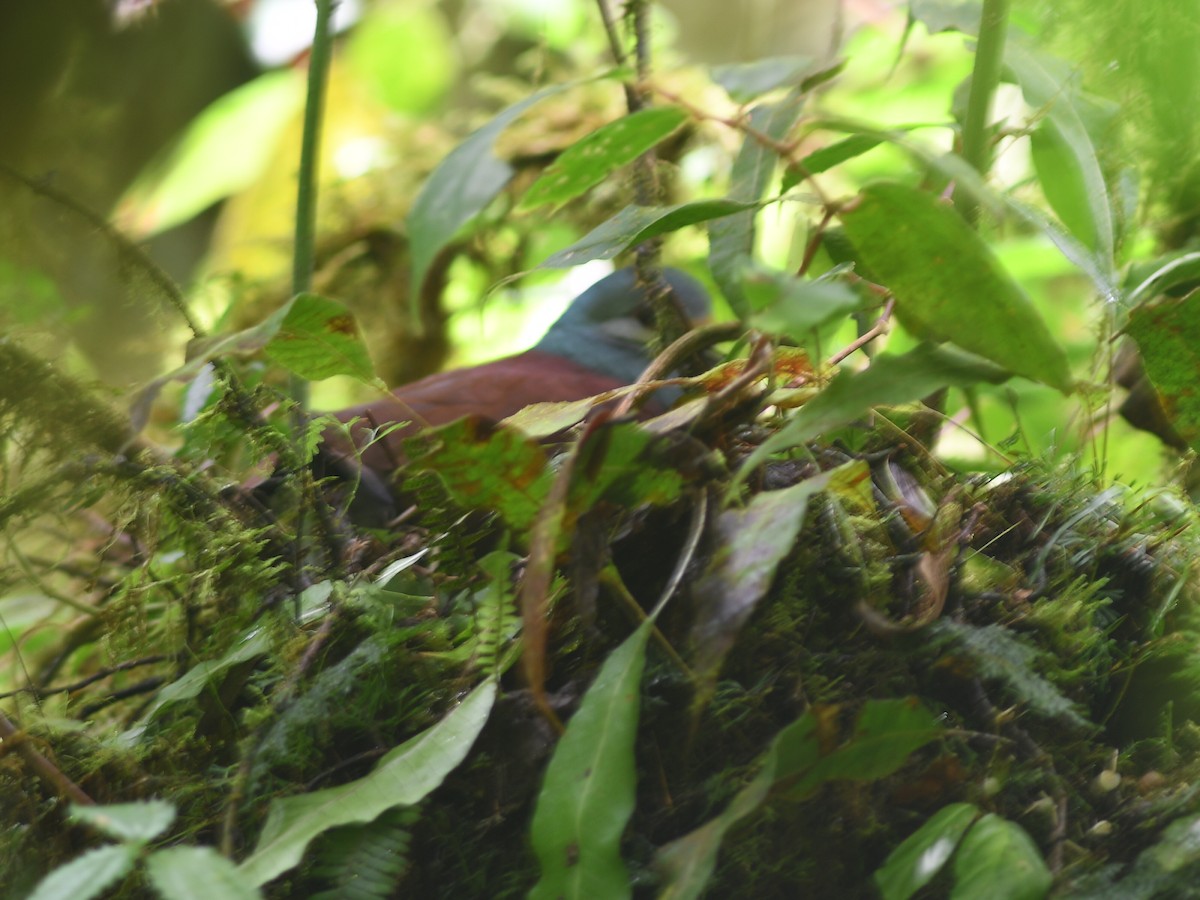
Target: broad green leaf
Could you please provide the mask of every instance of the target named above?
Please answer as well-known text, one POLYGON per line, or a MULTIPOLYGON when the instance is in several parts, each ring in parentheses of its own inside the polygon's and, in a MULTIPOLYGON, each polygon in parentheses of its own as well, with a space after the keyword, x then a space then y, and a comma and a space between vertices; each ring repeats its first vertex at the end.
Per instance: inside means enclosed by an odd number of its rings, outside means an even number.
POLYGON ((137 858, 138 850, 135 845, 122 843, 93 849, 54 870, 41 881, 27 900, 90 900, 101 895, 130 872, 137 858))
POLYGON ((785 426, 765 441, 743 464, 739 472, 739 482, 771 454, 800 445, 832 430, 849 424, 877 406, 897 405, 917 400, 947 386, 968 387, 984 383, 1000 383, 1009 377, 1008 373, 989 362, 951 347, 924 343, 903 355, 880 354, 864 371, 844 371, 838 374, 827 387, 800 409, 785 426))
POLYGON ((547 496, 553 475, 548 468, 546 452, 538 443, 515 429, 504 426, 492 426, 476 417, 468 417, 437 428, 429 429, 404 442, 414 468, 428 469, 438 474, 457 503, 471 509, 482 508, 494 510, 513 528, 523 532, 532 525, 547 496))
POLYGON ((224 657, 199 663, 178 679, 159 690, 153 703, 143 716, 138 725, 123 734, 123 739, 129 741, 139 738, 148 723, 162 710, 176 703, 197 697, 210 683, 217 676, 231 668, 267 654, 270 648, 270 642, 261 628, 255 628, 249 632, 228 651, 224 657))
MULTIPOLYGON (((834 469, 784 489, 759 493, 744 509, 729 509, 722 513, 715 524, 715 552, 704 575, 692 589, 698 609, 691 636, 695 651, 694 669, 705 684, 697 693, 705 699, 715 681, 721 664, 733 645, 740 630, 769 588, 780 563, 792 548, 801 530, 809 497, 825 489, 840 469, 834 469)), ((854 462, 847 465, 866 468, 862 462, 854 462)))
POLYGON ((863 261, 895 296, 897 317, 921 337, 953 342, 1014 372, 1067 392, 1073 387, 1066 357, 1026 295, 1006 273, 984 242, 951 207, 924 191, 894 183, 880 183, 865 188, 858 203, 842 214, 845 231, 863 261))
POLYGON ((950 896, 952 900, 1041 900, 1049 891, 1053 878, 1034 842, 1021 827, 994 814, 986 814, 971 826, 962 840, 954 861, 955 884, 950 896))
POLYGON ((284 70, 267 73, 217 99, 189 123, 179 142, 150 164, 117 203, 116 216, 123 229, 143 239, 186 221, 213 204, 252 185, 274 159, 281 130, 300 112, 304 95, 304 82, 298 71, 284 70))
POLYGON ((1137 342, 1145 369, 1174 428, 1194 448, 1200 448, 1200 394, 1196 390, 1197 374, 1200 370, 1200 294, 1193 293, 1181 299, 1167 298, 1155 303, 1142 305, 1132 311, 1125 331, 1137 342))
POLYGON ((575 86, 569 83, 548 87, 505 109, 485 125, 474 132, 445 158, 425 182, 416 197, 407 219, 411 259, 411 293, 414 303, 419 301, 426 274, 437 254, 458 234, 459 230, 491 203, 512 177, 513 168, 493 155, 493 147, 500 133, 528 109, 540 101, 575 86))
POLYGON ((387 753, 368 776, 347 784, 273 801, 256 850, 238 869, 251 884, 261 885, 298 864, 311 840, 332 827, 373 821, 380 813, 395 806, 416 804, 431 792, 463 761, 487 720, 495 698, 496 682, 488 680, 474 690, 437 724, 387 753))
POLYGON ((941 619, 930 627, 930 635, 936 639, 934 646, 942 645, 943 652, 958 654, 973 667, 980 677, 1002 682, 1013 699, 1044 716, 1061 719, 1075 726, 1083 727, 1089 724, 1073 702, 1063 695, 1054 684, 1039 674, 1035 669, 1039 652, 1022 641, 1016 633, 1001 625, 972 626, 941 619))
POLYGON ((906 900, 931 881, 943 868, 953 854, 967 830, 981 814, 978 808, 968 803, 954 803, 942 808, 890 853, 883 866, 874 873, 873 880, 884 900, 906 900))
MULTIPOLYGON (((1075 103, 1064 65, 1026 49, 1018 39, 1006 42, 1005 62, 1020 85, 1027 102, 1033 107, 1047 109, 1046 133, 1038 140, 1044 163, 1055 149, 1067 151, 1073 162, 1073 167, 1059 163, 1050 167, 1041 181, 1056 212, 1068 211, 1064 223, 1080 241, 1094 250, 1099 264, 1107 271, 1112 270, 1114 249, 1113 219, 1107 186, 1095 148, 1075 103)), ((1038 159, 1038 147, 1035 143, 1035 164, 1038 159)))
POLYGON ((265 345, 264 351, 269 358, 305 379, 315 381, 338 375, 347 375, 369 384, 377 382, 371 360, 355 319, 346 307, 337 301, 313 293, 300 293, 287 304, 278 328, 265 345))
POLYGON ((753 265, 743 270, 743 293, 755 313, 750 319, 750 324, 765 331, 789 335, 803 341, 809 339, 811 334, 825 326, 844 321, 850 314, 863 306, 863 299, 842 281, 805 279, 753 265))
POLYGON ((796 85, 806 73, 811 70, 814 62, 812 57, 796 55, 761 59, 752 62, 718 66, 712 70, 713 80, 723 88, 736 103, 745 104, 768 92, 781 87, 796 85))
POLYGON ((778 733, 765 755, 759 772, 719 816, 687 835, 660 848, 655 861, 665 875, 660 900, 691 900, 700 896, 712 874, 723 837, 739 821, 756 811, 779 779, 794 779, 805 791, 832 777, 865 780, 889 774, 902 766, 912 751, 938 735, 936 720, 913 699, 866 701, 852 740, 825 755, 817 715, 810 711, 778 733), (872 768, 866 772, 854 772, 853 764, 864 758, 872 768), (854 751, 856 739, 868 747, 865 753, 854 751), (823 762, 832 757, 833 761, 821 769, 823 762))
POLYGON ((560 205, 578 196, 602 181, 615 169, 631 162, 663 140, 687 121, 687 113, 678 107, 665 106, 644 109, 605 125, 585 137, 564 151, 529 189, 519 205, 518 210, 529 210, 545 204, 560 205))
POLYGON ((158 894, 166 900, 256 900, 263 895, 231 861, 209 846, 183 846, 156 851, 147 858, 147 869, 150 880, 158 894))
POLYGON ((1030 136, 1031 157, 1037 174, 1037 180, 1050 206, 1069 233, 1093 253, 1097 251, 1099 242, 1082 174, 1069 147, 1052 121, 1046 118, 1030 136))
MULTIPOLYGON (((744 211, 709 226, 710 245, 709 264, 714 278, 736 314, 743 319, 750 313, 748 301, 742 294, 740 274, 746 260, 752 257, 755 240, 755 204, 761 199, 779 163, 779 155, 755 136, 747 134, 732 167, 729 191, 729 199, 750 205, 744 211)), ((758 106, 750 114, 749 125, 755 132, 781 142, 794 126, 802 111, 804 99, 802 93, 794 92, 778 103, 758 106)))
POLYGON ((788 167, 783 177, 781 192, 786 192, 809 176, 819 174, 853 158, 863 155, 878 146, 884 141, 879 137, 863 134, 855 134, 815 151, 805 157, 797 164, 788 167))
POLYGON ((73 805, 71 809, 71 819, 83 823, 115 839, 136 842, 145 842, 154 839, 167 829, 176 816, 174 804, 161 800, 146 801, 98 806, 85 806, 73 805))
POLYGON ((666 207, 627 206, 612 218, 598 226, 578 241, 551 256, 540 264, 543 268, 562 268, 574 266, 596 259, 612 259, 627 248, 651 238, 702 222, 733 215, 758 205, 728 200, 703 200, 666 207))
POLYGON ((635 422, 615 422, 598 429, 580 448, 577 470, 580 476, 572 481, 569 498, 570 526, 574 517, 586 511, 602 497, 626 509, 647 505, 666 505, 678 498, 683 488, 683 476, 671 460, 660 461, 653 458, 654 436, 635 422))
POLYGON ((510 426, 533 438, 546 438, 559 433, 583 421, 595 407, 619 398, 639 388, 632 386, 625 386, 577 401, 557 401, 532 404, 501 421, 501 425, 510 426))
POLYGON ((802 752, 799 763, 795 763, 784 753, 780 754, 778 777, 783 778, 799 773, 799 777, 791 787, 790 794, 797 797, 806 795, 824 782, 837 779, 874 780, 891 774, 903 766, 913 752, 936 738, 941 730, 935 717, 914 698, 872 700, 864 705, 849 740, 825 754, 809 769, 808 754, 802 752))
POLYGON ((615 898, 631 896, 628 874, 620 855, 620 840, 635 804, 635 779, 634 748, 640 705, 640 682, 645 660, 645 646, 653 625, 648 620, 608 657, 561 738, 548 767, 532 822, 532 841, 541 869, 540 879, 528 896, 537 900, 541 898, 615 898))

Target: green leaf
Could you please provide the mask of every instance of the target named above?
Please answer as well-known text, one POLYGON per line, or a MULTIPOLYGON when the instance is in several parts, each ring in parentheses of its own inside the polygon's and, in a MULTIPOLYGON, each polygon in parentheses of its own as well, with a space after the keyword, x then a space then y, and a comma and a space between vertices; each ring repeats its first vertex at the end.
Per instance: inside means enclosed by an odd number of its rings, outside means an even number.
POLYGON ((1197 374, 1200 370, 1200 294, 1195 292, 1179 299, 1167 298, 1155 303, 1142 305, 1132 311, 1126 330, 1138 345, 1146 372, 1172 425, 1191 447, 1200 449, 1200 394, 1196 390, 1197 374))
POLYGON ((631 896, 628 874, 620 855, 620 840, 635 804, 634 744, 640 707, 640 682, 645 660, 645 645, 653 627, 647 620, 608 657, 558 745, 548 767, 532 822, 532 841, 542 872, 530 898, 615 898, 631 896))
POLYGON ((486 722, 495 698, 496 684, 489 679, 478 687, 437 724, 388 752, 368 776, 347 784, 273 801, 255 852, 238 867, 242 875, 254 885, 261 885, 298 864, 311 840, 325 831, 341 825, 368 822, 390 807, 416 804, 441 784, 466 756, 486 722))
POLYGON ((872 135, 855 134, 815 151, 802 159, 799 163, 788 167, 782 181, 781 192, 786 192, 809 176, 822 173, 848 160, 865 154, 883 142, 881 138, 872 135))
POLYGON ((958 31, 972 36, 977 34, 982 12, 982 0, 910 0, 909 9, 913 19, 922 22, 931 34, 949 30, 958 31))
POLYGON ((1200 863, 1200 816, 1190 815, 1173 822, 1163 830, 1155 843, 1140 853, 1129 872, 1109 889, 1082 893, 1085 900, 1149 900, 1167 897, 1185 897, 1194 892, 1198 867, 1200 863))
POLYGON ((186 846, 166 849, 152 853, 147 860, 148 875, 156 891, 166 900, 256 900, 263 895, 232 862, 210 847, 186 846))
POLYGON ((357 82, 370 88, 375 96, 391 108, 407 114, 427 114, 434 113, 438 102, 453 84, 458 68, 454 42, 441 11, 437 7, 414 4, 388 4, 372 6, 349 32, 341 55, 357 82))
POLYGON ((123 229, 143 239, 188 220, 213 204, 252 185, 275 159, 279 136, 301 107, 304 95, 304 81, 294 69, 267 73, 217 99, 191 121, 179 141, 149 164, 117 204, 116 217, 123 229))
POLYGON ((1020 40, 1011 40, 1005 46, 1005 62, 1019 84, 1027 102, 1033 107, 1047 109, 1046 123, 1036 136, 1034 160, 1036 165, 1039 151, 1047 164, 1055 150, 1070 156, 1071 165, 1058 158, 1043 174, 1039 166, 1039 178, 1052 205, 1077 239, 1094 250, 1099 264, 1108 272, 1112 271, 1114 250, 1113 218, 1106 181, 1093 143, 1077 107, 1064 64, 1025 49, 1020 40))
MULTIPOLYGON (((746 260, 752 257, 755 240, 755 204, 762 198, 779 162, 778 153, 752 134, 747 134, 732 167, 728 199, 748 204, 747 209, 722 221, 714 222, 709 228, 710 241, 709 264, 714 278, 737 316, 744 319, 750 312, 749 303, 742 293, 741 272, 746 260)), ((803 108, 803 94, 795 91, 779 103, 758 106, 750 114, 749 127, 756 133, 777 141, 783 140, 795 125, 803 108)))
POLYGON ((968 803, 954 803, 942 808, 890 853, 883 866, 875 872, 873 879, 884 900, 907 900, 936 876, 950 859, 967 830, 981 814, 978 808, 968 803))
POLYGON ((194 699, 211 683, 214 678, 232 668, 267 654, 270 648, 270 642, 261 628, 254 628, 243 636, 221 659, 200 662, 178 679, 159 690, 153 702, 138 724, 124 733, 121 738, 128 742, 136 741, 145 730, 147 724, 161 711, 178 702, 194 699))
POLYGON ((729 216, 753 207, 758 204, 716 199, 696 201, 667 207, 655 207, 629 206, 621 210, 617 215, 598 226, 578 241, 551 256, 540 264, 542 268, 562 268, 574 266, 596 259, 611 259, 629 247, 654 237, 705 221, 729 216))
POLYGON ((807 72, 811 71, 814 61, 812 57, 799 55, 760 59, 752 62, 718 66, 712 70, 712 79, 723 88, 736 103, 745 104, 766 93, 781 87, 796 85, 807 72))
POLYGON ((1015 700, 1044 716, 1062 719, 1071 724, 1082 727, 1090 724, 1074 704, 1049 681, 1034 670, 1039 651, 1023 642, 1016 633, 1001 625, 972 626, 941 619, 930 627, 931 636, 938 637, 942 650, 959 654, 974 667, 980 677, 998 681, 1005 685, 1015 700))
MULTIPOLYGON (((711 692, 721 664, 733 645, 740 630, 769 588, 780 563, 792 548, 801 530, 809 496, 824 490, 843 466, 784 489, 759 493, 744 509, 730 509, 722 513, 715 524, 715 552, 704 575, 692 589, 698 609, 690 639, 696 649, 694 667, 704 684, 696 693, 703 699, 711 692)), ((857 461, 847 465, 862 469, 866 465, 857 461)))
POLYGON ((782 730, 772 742, 754 779, 738 793, 721 814, 693 832, 660 848, 655 861, 664 873, 664 886, 658 900, 691 900, 700 896, 711 876, 723 837, 737 822, 751 814, 764 802, 774 784, 783 778, 797 779, 792 791, 810 790, 831 777, 864 780, 886 775, 902 766, 911 752, 941 733, 934 718, 913 699, 868 701, 861 712, 855 734, 848 743, 824 756, 822 736, 818 732, 818 717, 810 711, 782 730), (858 773, 852 766, 865 759, 872 768, 858 773), (862 749, 854 750, 856 741, 863 743, 862 749))
POLYGON ((174 819, 176 814, 175 806, 167 801, 152 800, 100 806, 88 806, 72 805, 71 818, 75 821, 85 824, 115 839, 136 842, 145 842, 156 838, 166 830, 174 819))
POLYGON ((434 471, 440 476, 454 500, 465 508, 483 508, 497 511, 515 530, 524 531, 531 527, 547 496, 553 475, 548 468, 546 451, 536 442, 514 428, 490 425, 477 417, 467 417, 446 425, 426 430, 404 442, 413 467, 434 471))
POLYGON ((1182 285, 1190 287, 1200 280, 1200 253, 1192 252, 1175 255, 1166 260, 1160 258, 1152 262, 1153 268, 1149 274, 1145 274, 1127 297, 1127 303, 1131 306, 1135 306, 1153 294, 1167 292, 1182 285))
POLYGON ((679 128, 688 118, 687 113, 678 107, 665 106, 644 109, 605 125, 581 139, 562 153, 527 191, 518 207, 518 211, 530 210, 545 204, 560 205, 578 196, 602 181, 615 169, 633 161, 679 128))
POLYGON ((51 872, 37 886, 27 900, 90 900, 101 895, 109 888, 125 877, 131 870, 137 857, 137 846, 130 844, 118 844, 93 849, 51 872))
POLYGON ((316 381, 338 375, 347 375, 369 384, 377 382, 371 360, 354 317, 344 305, 334 300, 312 293, 300 293, 285 306, 276 331, 264 346, 264 351, 269 358, 305 379, 316 381))
POLYGON ((743 293, 756 313, 750 317, 749 325, 770 332, 789 335, 803 341, 823 327, 844 321, 846 317, 863 306, 863 299, 842 281, 804 279, 756 265, 743 269, 743 293))
POLYGON ((841 371, 825 389, 802 407, 785 426, 760 445, 743 464, 739 471, 739 483, 771 454, 798 446, 832 430, 847 425, 877 406, 899 405, 922 398, 945 386, 969 387, 983 382, 998 383, 1008 379, 1008 373, 984 360, 951 347, 924 343, 903 355, 880 354, 865 371, 841 371))
POLYGON ((1041 900, 1049 891, 1053 878, 1035 844, 1026 832, 1017 825, 994 814, 986 814, 969 829, 956 854, 954 867, 955 881, 950 900, 1041 900))
POLYGON ((790 795, 797 797, 804 796, 825 782, 837 779, 862 781, 879 779, 893 773, 903 766, 913 752, 936 738, 941 730, 935 717, 914 698, 871 700, 865 704, 857 719, 854 731, 847 742, 822 756, 818 762, 809 766, 807 750, 795 764, 784 752, 780 754, 779 777, 787 777, 797 772, 802 775, 791 788, 790 795))
POLYGON ((411 297, 418 303, 427 271, 437 255, 471 219, 483 211, 507 184, 514 172, 510 165, 492 155, 494 144, 504 129, 536 103, 576 85, 569 83, 550 86, 507 108, 472 134, 443 160, 425 182, 416 197, 407 219, 411 259, 411 297))
POLYGON ((841 215, 845 228, 861 259, 895 296, 897 317, 919 336, 941 341, 951 341, 1012 371, 1069 393, 1073 386, 1066 356, 1023 291, 1006 273, 984 242, 951 207, 928 193, 896 183, 880 183, 865 188, 858 203, 841 215))
POLYGON ((590 508, 602 497, 617 505, 630 509, 645 505, 661 506, 671 503, 679 497, 684 486, 683 477, 672 459, 654 459, 654 448, 662 446, 653 435, 634 422, 614 422, 596 430, 590 439, 581 446, 576 466, 577 476, 571 483, 569 505, 572 515, 578 515, 590 508))

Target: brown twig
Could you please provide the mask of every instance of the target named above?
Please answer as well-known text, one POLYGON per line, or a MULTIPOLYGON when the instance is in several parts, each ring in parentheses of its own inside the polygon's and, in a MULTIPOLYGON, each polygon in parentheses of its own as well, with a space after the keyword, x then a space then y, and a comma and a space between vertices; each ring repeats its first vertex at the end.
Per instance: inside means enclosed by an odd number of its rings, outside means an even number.
POLYGON ((828 366, 836 365, 853 353, 886 331, 894 306, 894 300, 889 298, 883 311, 873 326, 844 348, 833 355, 828 361, 828 366))
POLYGON ((56 766, 33 746, 27 734, 21 731, 4 713, 0 712, 0 753, 10 751, 15 752, 41 780, 53 787, 60 796, 65 796, 76 804, 89 806, 95 805, 95 801, 56 766))

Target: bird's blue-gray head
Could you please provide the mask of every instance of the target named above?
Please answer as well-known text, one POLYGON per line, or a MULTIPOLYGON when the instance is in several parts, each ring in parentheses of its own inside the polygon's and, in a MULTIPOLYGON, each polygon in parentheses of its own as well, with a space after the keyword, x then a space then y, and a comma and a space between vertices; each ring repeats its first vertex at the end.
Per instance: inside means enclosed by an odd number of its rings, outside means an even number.
MULTIPOLYGON (((628 383, 634 382, 652 359, 647 344, 653 334, 654 315, 644 292, 637 289, 635 272, 631 267, 615 272, 594 284, 572 301, 568 308, 537 345, 535 349, 564 357, 591 370, 628 383)), ((700 282, 680 270, 668 268, 662 274, 691 324, 699 322, 711 316, 712 302, 708 292, 700 282)))

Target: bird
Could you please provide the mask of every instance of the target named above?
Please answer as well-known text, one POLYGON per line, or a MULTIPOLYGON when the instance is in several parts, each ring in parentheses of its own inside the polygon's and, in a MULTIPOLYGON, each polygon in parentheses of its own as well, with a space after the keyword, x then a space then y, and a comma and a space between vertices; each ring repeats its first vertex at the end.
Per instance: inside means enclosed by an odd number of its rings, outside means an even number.
MULTIPOLYGON (((653 334, 655 315, 633 269, 625 268, 606 276, 572 300, 562 315, 530 350, 484 364, 437 373, 392 390, 390 397, 332 412, 340 424, 325 428, 318 454, 319 472, 359 481, 358 492, 350 506, 349 517, 378 524, 391 513, 392 492, 387 486, 392 472, 406 461, 402 442, 422 428, 446 424, 466 416, 476 416, 494 424, 533 403, 580 400, 633 383, 653 359, 647 345, 653 334)), ((666 268, 663 277, 690 327, 710 317, 713 303, 707 289, 695 278, 677 269, 666 268)), ((661 389, 651 401, 662 405, 669 392, 661 389)))

